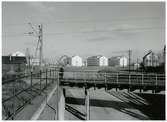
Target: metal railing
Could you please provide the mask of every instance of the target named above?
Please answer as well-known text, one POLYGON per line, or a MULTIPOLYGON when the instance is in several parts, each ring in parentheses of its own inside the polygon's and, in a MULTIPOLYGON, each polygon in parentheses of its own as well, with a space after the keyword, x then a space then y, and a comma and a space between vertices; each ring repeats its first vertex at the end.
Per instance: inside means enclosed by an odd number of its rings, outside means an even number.
POLYGON ((47 89, 48 86, 52 83, 56 81, 57 75, 57 70, 49 69, 49 70, 47 69, 43 71, 40 71, 37 73, 30 72, 29 74, 21 75, 22 76, 17 75, 13 75, 12 78, 2 81, 2 103, 3 115, 3 119, 14 119, 15 115, 29 103, 31 103, 31 100, 38 95, 40 95, 43 90, 47 89))
POLYGON ((63 76, 64 77, 58 76, 62 74, 62 73, 58 72, 58 70, 54 69, 46 69, 46 70, 35 73, 31 72, 30 74, 27 74, 19 76, 15 76, 11 79, 6 80, 2 82, 2 107, 4 115, 4 119, 14 119, 15 115, 22 109, 23 109, 26 104, 30 103, 32 99, 38 95, 40 95, 42 91, 46 89, 50 84, 54 83, 58 79, 60 78, 60 83, 64 81, 66 82, 85 83, 91 83, 96 84, 100 83, 105 84, 126 84, 130 85, 153 86, 161 86, 165 87, 165 74, 144 74, 136 73, 138 74, 133 73, 129 74, 130 73, 107 73, 87 71, 67 72, 63 72, 63 76))
POLYGON ((69 82, 67 81, 71 82, 82 83, 82 82, 95 83, 114 84, 128 84, 133 86, 134 85, 151 86, 164 86, 165 88, 165 74, 151 74, 133 73, 107 73, 89 72, 64 72, 63 80, 69 82))

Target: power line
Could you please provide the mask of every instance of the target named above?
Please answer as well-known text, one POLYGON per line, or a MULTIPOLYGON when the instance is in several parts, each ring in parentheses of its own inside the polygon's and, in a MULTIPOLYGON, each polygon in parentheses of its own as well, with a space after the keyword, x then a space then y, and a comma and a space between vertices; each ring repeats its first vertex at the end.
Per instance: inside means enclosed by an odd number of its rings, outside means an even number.
MULTIPOLYGON (((100 32, 108 33, 112 32, 127 31, 135 31, 146 30, 146 31, 150 30, 154 30, 155 28, 155 30, 162 29, 164 30, 166 28, 156 27, 147 27, 145 28, 127 28, 123 29, 119 28, 121 29, 117 28, 119 29, 107 30, 96 30, 84 31, 70 32, 65 32, 51 33, 42 33, 45 35, 59 35, 74 34, 81 34, 96 33, 102 33, 100 32)), ((17 34, 11 34, 7 35, 9 34, 1 35, 4 37, 5 36, 9 37, 10 36, 28 36, 24 34, 26 33, 19 33, 17 34)))
MULTIPOLYGON (((148 21, 153 20, 162 20, 158 17, 144 17, 142 18, 132 18, 118 19, 112 19, 108 20, 110 19, 106 20, 103 19, 99 20, 101 19, 95 20, 55 20, 54 23, 45 23, 45 22, 42 24, 49 25, 54 25, 56 23, 103 23, 101 22, 108 23, 113 23, 114 22, 127 21, 125 22, 130 21, 141 21, 150 20, 148 21)), ((20 23, 22 24, 18 23, 9 23, 7 24, 2 24, 5 26, 16 26, 27 25, 27 23, 20 23)), ((37 26, 37 23, 36 24, 37 26)))

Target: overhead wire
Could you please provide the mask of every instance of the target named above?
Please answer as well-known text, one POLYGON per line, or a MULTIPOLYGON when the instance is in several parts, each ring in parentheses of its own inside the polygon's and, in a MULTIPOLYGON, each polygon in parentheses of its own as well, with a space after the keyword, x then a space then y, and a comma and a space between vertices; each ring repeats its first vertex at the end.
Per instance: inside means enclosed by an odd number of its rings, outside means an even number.
MULTIPOLYGON (((146 27, 142 28, 119 28, 108 30, 91 30, 83 31, 79 31, 73 32, 75 31, 71 32, 57 32, 45 33, 42 34, 46 35, 61 35, 76 34, 82 34, 97 33, 107 33, 116 32, 131 31, 138 31, 145 30, 147 31, 152 30, 156 30, 160 29, 165 30, 165 26, 164 28, 162 27, 146 27)), ((26 33, 18 33, 16 34, 2 34, 2 37, 7 37, 22 36, 29 36, 28 34, 26 35, 26 33)))
MULTIPOLYGON (((51 25, 55 24, 56 23, 99 23, 103 22, 108 23, 116 22, 127 21, 125 22, 130 21, 137 21, 150 20, 148 21, 153 20, 162 20, 158 17, 145 17, 141 18, 131 18, 119 19, 121 18, 117 19, 109 19, 111 20, 107 19, 109 20, 102 19, 98 19, 94 20, 96 19, 88 20, 67 20, 69 21, 65 20, 55 20, 54 23, 49 23, 41 22, 42 24, 51 25)), ((29 22, 25 23, 11 23, 5 24, 4 22, 4 26, 16 26, 27 25, 29 22)), ((35 22, 32 24, 39 25, 37 24, 39 23, 35 22)))
MULTIPOLYGON (((56 23, 93 23, 95 24, 101 22, 99 23, 105 22, 102 24, 109 23, 113 23, 115 20, 115 22, 124 21, 135 21, 152 20, 160 20, 160 18, 156 17, 145 17, 141 18, 126 18, 121 20, 121 19, 106 20, 102 19, 104 20, 67 20, 69 21, 61 20, 55 20, 54 23, 42 23, 47 26, 48 25, 56 25, 56 23)), ((59 35, 76 34, 81 34, 94 33, 98 33, 102 32, 104 33, 111 32, 115 31, 113 32, 124 31, 130 31, 134 30, 133 31, 145 30, 149 31, 147 30, 160 29, 166 29, 162 27, 145 27, 143 28, 118 28, 111 30, 96 30, 96 29, 84 31, 68 32, 56 32, 48 33, 44 33, 44 35, 59 35)), ((26 34, 24 33, 18 33, 14 34, 2 34, 2 37, 13 37, 22 36, 26 36, 26 34)), ((8 26, 17 26, 21 25, 20 26, 24 25, 24 26, 29 24, 31 23, 19 23, 21 24, 17 23, 15 24, 13 23, 8 23, 10 24, 5 24, 3 25, 5 29, 8 26)), ((33 25, 38 25, 35 23, 33 23, 33 25)))

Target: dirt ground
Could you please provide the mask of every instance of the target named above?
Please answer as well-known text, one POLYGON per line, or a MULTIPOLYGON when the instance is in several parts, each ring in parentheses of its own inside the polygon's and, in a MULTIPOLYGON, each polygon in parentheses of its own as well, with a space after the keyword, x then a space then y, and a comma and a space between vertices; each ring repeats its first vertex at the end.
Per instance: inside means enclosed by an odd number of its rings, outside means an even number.
MULTIPOLYGON (((108 91, 112 93, 111 94, 102 89, 95 90, 92 88, 89 93, 90 93, 90 120, 153 120, 157 119, 162 120, 164 119, 163 115, 165 115, 163 108, 165 108, 163 105, 164 103, 162 95, 143 94, 137 95, 133 93, 131 94, 127 94, 129 93, 122 91, 123 92, 108 91), (160 99, 159 104, 155 107, 151 101, 155 101, 152 99, 156 99, 156 98, 160 99), (162 110, 154 110, 158 108, 162 110), (150 100, 147 99, 149 98, 150 100)), ((84 98, 85 98, 83 89, 72 88, 67 90, 66 95, 66 104, 70 105, 71 107, 84 114, 86 113, 86 108, 84 104, 84 98)), ((77 116, 67 111, 65 113, 65 120, 79 120, 81 116, 77 116)), ((83 120, 86 117, 82 116, 83 120)), ((80 115, 82 114, 77 114, 80 115)))

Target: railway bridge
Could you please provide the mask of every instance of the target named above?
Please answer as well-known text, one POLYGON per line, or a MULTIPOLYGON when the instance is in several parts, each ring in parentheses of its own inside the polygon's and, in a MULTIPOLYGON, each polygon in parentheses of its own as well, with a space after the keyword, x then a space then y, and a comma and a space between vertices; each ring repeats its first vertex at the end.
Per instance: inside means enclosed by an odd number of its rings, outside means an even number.
MULTIPOLYGON (((62 99, 65 99, 65 91, 66 87, 73 87, 84 88, 85 90, 85 99, 86 115, 86 119, 89 120, 90 116, 90 112, 89 107, 90 103, 89 96, 89 88, 94 87, 94 89, 99 88, 105 88, 106 91, 115 88, 116 91, 119 90, 127 89, 128 92, 132 92, 136 90, 139 90, 140 93, 148 90, 152 90, 152 94, 157 93, 165 90, 165 75, 163 74, 152 74, 132 73, 106 73, 96 72, 92 72, 88 71, 90 72, 64 72, 64 76, 63 77, 59 75, 60 77, 60 85, 63 89, 62 99)), ((61 114, 64 113, 63 111, 61 114)))
POLYGON ((66 87, 76 87, 85 89, 85 102, 86 112, 85 119, 89 120, 89 88, 94 87, 94 89, 99 88, 105 88, 106 90, 113 89, 118 90, 127 89, 128 93, 138 89, 141 93, 147 90, 152 90, 152 94, 165 90, 165 74, 153 74, 131 73, 106 73, 91 71, 79 72, 81 71, 75 72, 69 72, 67 71, 63 72, 63 76, 58 70, 54 69, 46 69, 45 71, 41 71, 36 73, 31 72, 30 74, 26 74, 21 76, 15 76, 11 79, 4 80, 2 83, 3 93, 2 97, 3 119, 15 119, 15 116, 28 104, 30 104, 34 97, 44 94, 46 95, 46 102, 42 103, 43 107, 40 107, 36 114, 30 119, 37 119, 46 104, 48 106, 55 112, 55 118, 60 119, 64 119, 64 113, 65 109, 75 112, 71 107, 65 104, 66 92, 66 87), (57 96, 56 100, 57 105, 56 109, 52 108, 47 102, 52 96, 57 90, 57 96), (55 86, 51 93, 46 94, 44 89, 49 89, 49 86, 55 86))
POLYGON ((66 86, 83 88, 83 87, 87 89, 91 87, 98 88, 104 88, 107 90, 109 90, 115 88, 117 92, 118 88, 120 90, 126 89, 129 91, 140 90, 138 91, 143 92, 148 90, 152 90, 152 93, 155 93, 166 90, 165 89, 165 74, 152 74, 134 73, 108 73, 92 72, 88 71, 90 72, 64 72, 64 74, 63 78, 60 78, 60 85, 62 86, 66 86))

